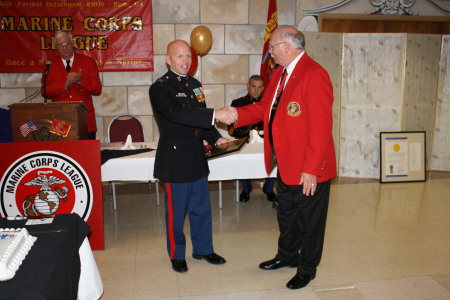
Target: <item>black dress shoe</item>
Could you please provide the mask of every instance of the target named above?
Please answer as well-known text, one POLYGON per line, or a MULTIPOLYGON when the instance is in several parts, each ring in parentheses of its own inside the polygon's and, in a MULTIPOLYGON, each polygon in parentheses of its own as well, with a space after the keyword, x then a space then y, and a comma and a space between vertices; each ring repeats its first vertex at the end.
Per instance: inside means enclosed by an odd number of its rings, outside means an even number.
POLYGON ((226 262, 226 260, 222 257, 216 254, 217 253, 211 253, 213 254, 205 255, 199 255, 193 254, 193 258, 200 260, 203 259, 207 261, 208 263, 213 264, 225 264, 226 262))
POLYGON ((290 289, 298 289, 306 287, 309 283, 309 282, 315 278, 315 275, 309 275, 305 274, 299 275, 301 274, 296 274, 287 284, 286 286, 290 289))
POLYGON ((266 193, 267 199, 270 202, 276 202, 277 200, 277 195, 275 193, 271 192, 272 193, 266 193))
POLYGON ((240 202, 248 202, 250 199, 250 193, 245 192, 241 192, 239 199, 240 202))
POLYGON ((173 270, 177 271, 175 272, 183 273, 188 271, 188 268, 185 260, 178 260, 175 259, 171 260, 173 270))
POLYGON ((297 267, 297 264, 291 264, 291 263, 279 260, 276 258, 273 259, 268 261, 266 261, 264 262, 259 265, 259 268, 266 270, 275 270, 280 268, 287 267, 292 268, 297 267))

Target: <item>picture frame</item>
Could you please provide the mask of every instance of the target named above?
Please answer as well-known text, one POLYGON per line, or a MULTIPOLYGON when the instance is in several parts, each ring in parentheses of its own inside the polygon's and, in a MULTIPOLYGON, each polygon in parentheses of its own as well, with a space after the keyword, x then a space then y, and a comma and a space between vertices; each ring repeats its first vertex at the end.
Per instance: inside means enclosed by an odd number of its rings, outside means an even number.
POLYGON ((426 181, 426 131, 411 131, 409 132, 380 132, 380 183, 409 182, 421 182, 426 181))

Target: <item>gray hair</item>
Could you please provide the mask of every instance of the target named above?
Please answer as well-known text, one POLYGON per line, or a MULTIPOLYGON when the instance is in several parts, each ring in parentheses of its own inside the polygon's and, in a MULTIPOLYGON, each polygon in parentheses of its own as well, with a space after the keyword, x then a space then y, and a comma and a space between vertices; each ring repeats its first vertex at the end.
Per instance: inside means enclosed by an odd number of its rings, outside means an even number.
POLYGON ((55 41, 56 40, 61 37, 65 35, 71 40, 73 40, 73 37, 71 33, 65 30, 58 30, 55 34, 54 39, 55 37, 55 41))
POLYGON ((280 38, 285 41, 289 43, 294 49, 305 49, 305 38, 302 32, 298 31, 299 30, 292 31, 288 30, 290 31, 285 31, 280 34, 280 38))

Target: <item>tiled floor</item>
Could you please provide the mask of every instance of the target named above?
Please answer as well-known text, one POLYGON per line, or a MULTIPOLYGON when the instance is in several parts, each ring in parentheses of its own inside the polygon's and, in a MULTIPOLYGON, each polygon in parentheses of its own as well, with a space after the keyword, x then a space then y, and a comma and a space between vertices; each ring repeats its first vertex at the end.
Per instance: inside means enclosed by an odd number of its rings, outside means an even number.
MULTIPOLYGON (((214 250, 227 259, 226 265, 216 266, 194 259, 190 256, 191 246, 188 239, 187 261, 190 270, 182 275, 172 270, 166 251, 164 220, 164 205, 157 206, 154 190, 149 194, 146 190, 147 184, 118 185, 118 209, 114 213, 111 200, 108 196, 104 202, 106 250, 94 252, 104 285, 104 294, 101 300, 154 299, 236 300, 271 299, 370 300, 374 299, 387 300, 450 299, 450 174, 446 173, 442 176, 419 183, 398 183, 380 184, 373 180, 353 182, 343 180, 333 183, 323 258, 316 279, 306 288, 293 291, 286 288, 285 284, 295 274, 295 269, 283 269, 267 272, 258 268, 260 262, 273 258, 276 253, 278 232, 275 212, 259 188, 259 182, 255 182, 250 202, 244 203, 235 203, 232 182, 224 183, 224 209, 218 209, 217 183, 210 184, 213 209, 214 250)), ((187 221, 185 232, 189 240, 189 225, 187 221)))

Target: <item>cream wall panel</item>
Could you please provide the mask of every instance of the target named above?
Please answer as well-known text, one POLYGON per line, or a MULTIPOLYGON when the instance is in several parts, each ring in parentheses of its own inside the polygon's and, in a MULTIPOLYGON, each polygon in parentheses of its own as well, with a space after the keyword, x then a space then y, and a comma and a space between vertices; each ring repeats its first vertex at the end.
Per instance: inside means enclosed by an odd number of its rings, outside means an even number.
POLYGON ((220 109, 220 108, 224 107, 224 96, 225 92, 224 85, 203 85, 205 91, 206 103, 207 107, 210 108, 220 109))
MULTIPOLYGON (((115 116, 110 116, 106 117, 103 117, 103 122, 101 122, 101 127, 103 131, 101 135, 97 131, 97 138, 102 138, 104 142, 109 142, 109 138, 108 133, 109 126, 115 116)), ((98 119, 100 118, 97 118, 97 125, 99 125, 99 121, 98 119)), ((99 127, 98 128, 99 130, 99 127)))
MULTIPOLYGON (((303 1, 289 0, 277 0, 278 16, 278 24, 282 26, 287 25, 298 25, 298 22, 296 22, 296 8, 298 4, 302 2, 303 1)), ((267 10, 266 8, 265 19, 267 19, 267 10)))
POLYGON ((236 85, 232 84, 234 85, 227 85, 225 89, 226 91, 226 96, 225 105, 227 106, 231 105, 231 102, 236 99, 244 96, 248 93, 246 85, 236 85))
MULTIPOLYGON (((1 88, 0 91, 0 97, 1 101, 0 103, 0 107, 5 108, 9 105, 11 104, 18 103, 18 102, 26 97, 24 88, 1 88)), ((31 101, 34 102, 38 102, 36 101, 31 101)))
POLYGON ((235 83, 245 83, 248 79, 248 56, 244 55, 208 55, 202 58, 202 80, 203 84, 235 83))
POLYGON ((431 158, 431 170, 450 171, 450 127, 449 123, 450 119, 450 35, 446 35, 442 37, 440 69, 438 84, 437 100, 435 121, 434 136, 432 150, 433 150, 431 158))
POLYGON ((105 130, 103 122, 104 117, 96 117, 97 130, 96 139, 99 139, 101 143, 102 142, 107 142, 107 136, 105 136, 106 133, 104 132, 108 129, 105 130))
POLYGON ((256 74, 259 75, 260 73, 261 64, 262 52, 262 47, 260 53, 261 54, 254 55, 250 55, 249 58, 249 77, 252 75, 256 74))
MULTIPOLYGON (((0 73, 0 78, 1 88, 14 88, 35 87, 41 85, 41 73, 0 73)), ((43 69, 44 71, 44 66, 43 69)))
POLYGON ((149 99, 149 86, 138 86, 134 87, 128 87, 128 113, 135 115, 153 115, 152 108, 149 99))
POLYGON ((157 55, 159 56, 154 56, 154 64, 153 81, 154 82, 161 77, 166 73, 168 69, 166 64, 165 55, 157 55))
POLYGON ((342 111, 341 119, 339 175, 347 177, 359 177, 374 178, 379 177, 379 131, 400 131, 402 115, 404 74, 405 73, 406 35, 402 34, 344 34, 344 42, 342 97, 341 107, 342 111))
POLYGON ((407 60, 405 80, 405 99, 403 125, 402 127, 404 131, 426 131, 426 156, 427 166, 429 165, 431 154, 434 126, 434 119, 437 89, 437 85, 439 73, 439 63, 441 43, 441 35, 408 34, 407 39, 407 60))
POLYGON ((153 141, 153 128, 154 124, 153 120, 154 120, 153 116, 138 116, 138 118, 140 121, 144 128, 144 140, 147 141, 153 141))
POLYGON ((153 6, 152 4, 153 14, 153 23, 167 23, 171 24, 184 23, 197 23, 200 21, 199 14, 199 0, 182 0, 184 1, 176 0, 153 0, 153 6))
POLYGON ((153 49, 154 55, 157 55, 166 54, 167 50, 167 45, 172 41, 175 39, 175 25, 171 24, 154 24, 153 27, 153 49))
POLYGON ((249 23, 252 24, 256 24, 265 25, 267 21, 267 12, 269 0, 249 0, 249 23))
POLYGON ((264 36, 265 26, 235 25, 225 25, 225 39, 227 42, 225 49, 225 54, 257 54, 262 53, 262 47, 264 40, 264 36))
POLYGON ((103 87, 101 96, 94 96, 93 101, 97 116, 115 116, 121 114, 127 113, 127 87, 103 87))
POLYGON ((379 131, 400 131, 398 130, 384 130, 379 128, 397 128, 400 126, 399 121, 399 111, 388 108, 371 109, 355 107, 343 107, 341 114, 341 124, 342 132, 340 136, 340 153, 339 176, 347 177, 366 178, 379 178, 379 131))
POLYGON ((233 24, 244 24, 248 23, 248 14, 249 10, 248 4, 248 0, 201 0, 200 7, 201 23, 210 23, 233 24))
POLYGON ((150 85, 152 82, 152 72, 141 72, 138 71, 134 72, 103 72, 103 86, 123 86, 150 85))

